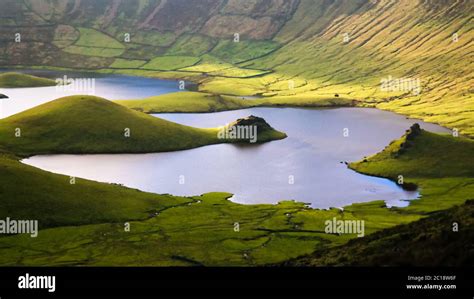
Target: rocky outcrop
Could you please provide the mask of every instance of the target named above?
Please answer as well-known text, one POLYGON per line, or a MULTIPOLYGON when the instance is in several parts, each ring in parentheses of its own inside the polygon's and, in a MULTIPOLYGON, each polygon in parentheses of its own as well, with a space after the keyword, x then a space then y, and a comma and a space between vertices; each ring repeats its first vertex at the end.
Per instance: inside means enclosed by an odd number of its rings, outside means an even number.
POLYGON ((250 116, 248 117, 239 119, 232 123, 231 123, 224 127, 220 128, 218 135, 218 139, 226 139, 230 142, 245 143, 261 143, 270 141, 275 140, 283 139, 287 137, 285 133, 278 131, 273 128, 262 118, 254 116, 250 116))
POLYGON ((413 142, 416 138, 418 136, 421 134, 422 130, 419 124, 417 123, 416 123, 411 126, 409 130, 406 131, 406 135, 405 142, 401 143, 400 148, 396 154, 397 156, 404 153, 408 149, 413 146, 413 142))
POLYGON ((244 118, 239 119, 229 125, 232 126, 255 126, 257 127, 259 132, 262 132, 268 130, 274 130, 263 118, 251 115, 251 116, 244 118))

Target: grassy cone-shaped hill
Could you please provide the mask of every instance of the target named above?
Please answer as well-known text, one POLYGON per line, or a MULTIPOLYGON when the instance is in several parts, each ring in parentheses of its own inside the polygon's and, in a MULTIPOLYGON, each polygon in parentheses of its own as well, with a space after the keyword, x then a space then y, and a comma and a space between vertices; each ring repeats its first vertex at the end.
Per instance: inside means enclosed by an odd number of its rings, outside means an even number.
POLYGON ((414 124, 402 138, 394 141, 381 152, 362 161, 350 164, 350 167, 357 171, 368 174, 377 176, 386 177, 396 180, 399 175, 415 178, 470 177, 474 177, 474 141, 467 138, 432 133, 421 129, 418 124, 414 124))
POLYGON ((56 85, 55 80, 48 79, 20 73, 9 72, 0 74, 0 88, 12 88, 33 87, 37 87, 52 86, 56 85))
MULTIPOLYGON (((139 153, 173 151, 193 148, 211 144, 233 142, 233 140, 222 139, 218 138, 218 129, 200 129, 178 124, 135 111, 119 105, 102 98, 91 96, 72 96, 58 99, 23 112, 0 121, 0 147, 21 156, 28 156, 38 154, 68 153, 73 154, 118 153, 139 153)), ((284 138, 285 134, 269 129, 259 132, 259 141, 267 141, 284 138)))

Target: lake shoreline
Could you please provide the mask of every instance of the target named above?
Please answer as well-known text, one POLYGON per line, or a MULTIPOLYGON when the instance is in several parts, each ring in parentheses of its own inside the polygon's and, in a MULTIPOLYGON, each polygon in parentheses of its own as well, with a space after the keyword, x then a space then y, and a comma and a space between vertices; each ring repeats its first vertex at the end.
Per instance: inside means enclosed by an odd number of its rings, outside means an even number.
MULTIPOLYGON (((370 111, 378 113, 379 109, 374 109, 374 107, 367 108, 357 107, 341 107, 331 106, 321 107, 319 106, 315 107, 311 106, 303 107, 300 106, 296 107, 288 107, 284 105, 279 106, 263 107, 259 107, 251 108, 258 112, 263 111, 270 109, 274 111, 301 111, 298 113, 305 113, 310 111, 321 112, 336 111, 339 109, 351 109, 358 108, 357 111, 370 111)), ((75 155, 79 156, 100 155, 107 155, 107 152, 93 153, 86 153, 78 151, 79 152, 68 152, 67 154, 75 155)), ((186 115, 197 115, 206 116, 206 112, 200 113, 160 113, 153 116, 161 116, 165 114, 172 114, 177 116, 186 115)), ((57 155, 66 154, 63 152, 49 152, 40 155, 44 157, 49 156, 53 158, 57 155)), ((144 152, 139 152, 135 151, 130 153, 129 154, 139 155, 146 154, 152 154, 154 153, 147 150, 142 151, 144 152)), ((128 76, 128 75, 113 74, 109 75, 104 75, 104 79, 110 77, 110 78, 128 76)), ((247 109, 235 109, 235 110, 216 112, 216 113, 235 112, 239 113, 247 109)), ((124 155, 128 155, 127 152, 119 151, 121 152, 111 152, 112 156, 124 155)), ((154 190, 149 190, 143 189, 137 188, 149 192, 153 192, 157 194, 164 194, 162 193, 176 194, 172 192, 157 192, 154 190)), ((201 193, 199 192, 193 193, 185 196, 194 196, 194 194, 202 194, 207 193, 212 191, 210 189, 206 192, 201 193)), ((308 202, 305 200, 300 200, 297 195, 293 199, 299 202, 308 202)), ((197 149, 196 147, 192 147, 181 152, 189 151, 193 152, 193 149, 197 149)), ((157 153, 173 153, 177 151, 160 151, 157 153)), ((32 156, 21 156, 23 158, 41 157, 37 155, 32 156)), ((131 76, 137 79, 141 79, 141 77, 131 76)), ((227 191, 229 190, 223 187, 222 191, 227 191)), ((418 198, 418 195, 417 195, 409 200, 418 198)), ((284 198, 288 198, 288 196, 281 196, 284 198)), ((273 205, 279 201, 276 201, 272 203, 273 205)), ((207 114, 211 115, 215 113, 212 113, 208 113, 207 114)), ((135 188, 132 184, 131 188, 135 188)), ((403 201, 407 199, 399 199, 403 201)), ((120 182, 112 182, 115 183, 122 183, 120 182)), ((183 196, 183 193, 178 195, 183 196)), ((289 199, 293 198, 290 195, 289 199)), ((399 136, 394 135, 395 138, 399 136)), ((232 192, 236 195, 238 193, 232 192)), ((252 203, 245 203, 248 204, 254 204, 252 203)), ((25 159, 21 160, 24 162, 25 159)), ((336 205, 339 206, 344 206, 342 205, 336 205)))

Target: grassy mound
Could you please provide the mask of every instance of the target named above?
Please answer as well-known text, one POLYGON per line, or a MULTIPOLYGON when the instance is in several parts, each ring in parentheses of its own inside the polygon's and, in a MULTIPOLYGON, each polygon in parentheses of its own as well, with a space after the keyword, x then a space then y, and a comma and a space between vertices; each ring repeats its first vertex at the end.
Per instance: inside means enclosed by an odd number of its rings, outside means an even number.
POLYGON ((155 96, 144 99, 132 100, 119 100, 114 102, 129 108, 147 113, 172 113, 177 112, 184 113, 207 112, 213 112, 247 108, 249 104, 248 101, 229 97, 197 92, 179 92, 175 93, 171 93, 158 96, 155 96))
POLYGON ((401 175, 412 178, 435 178, 458 177, 474 177, 474 141, 470 139, 460 137, 456 138, 450 135, 442 135, 432 133, 422 130, 415 124, 402 138, 393 142, 380 153, 359 162, 350 164, 350 167, 360 172, 377 176, 387 177, 395 180, 401 175))
POLYGON ((53 80, 20 73, 9 72, 0 74, 0 88, 15 88, 32 87, 36 87, 53 86, 57 83, 53 80))
MULTIPOLYGON (((129 108, 146 113, 191 113, 214 112, 243 109, 255 107, 279 107, 283 106, 296 107, 348 107, 355 106, 355 102, 349 99, 325 97, 320 98, 316 97, 308 98, 270 97, 257 97, 250 99, 244 97, 246 93, 244 92, 242 96, 220 95, 203 92, 178 92, 141 99, 133 100, 117 100, 115 102, 129 108)), ((231 86, 223 87, 226 88, 231 88, 231 86)), ((235 92, 236 88, 231 90, 235 92)))
POLYGON ((467 138, 432 133, 422 130, 416 124, 401 138, 393 142, 381 152, 373 156, 349 165, 352 169, 365 174, 388 178, 398 182, 409 188, 418 187, 422 194, 424 200, 414 201, 404 210, 415 213, 427 213, 449 208, 454 205, 462 204, 467 199, 471 199, 474 192, 474 145, 474 141, 467 138))
MULTIPOLYGON (((67 153, 83 154, 88 153, 138 153, 170 151, 188 149, 211 144, 233 142, 235 140, 219 139, 218 134, 219 129, 201 129, 189 127, 164 120, 135 111, 101 98, 90 96, 72 96, 58 99, 2 120, 0 120, 0 144, 6 149, 16 154, 23 156, 38 154, 67 153)), ((275 132, 259 132, 259 142, 263 142, 286 137, 283 133, 275 132)))

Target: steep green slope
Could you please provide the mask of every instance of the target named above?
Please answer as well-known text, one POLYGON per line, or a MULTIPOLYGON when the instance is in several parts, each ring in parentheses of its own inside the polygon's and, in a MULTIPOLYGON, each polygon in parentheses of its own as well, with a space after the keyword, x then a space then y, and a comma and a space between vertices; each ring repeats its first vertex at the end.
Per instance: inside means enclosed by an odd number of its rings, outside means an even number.
POLYGON ((6 25, 0 31, 0 37, 7 41, 1 48, 0 65, 19 65, 56 66, 116 72, 171 78, 186 78, 201 83, 200 90, 212 94, 245 96, 263 94, 269 102, 275 101, 284 106, 298 105, 302 99, 310 106, 319 106, 322 102, 310 100, 315 98, 356 100, 360 105, 390 110, 460 130, 463 135, 474 136, 474 117, 472 40, 474 35, 471 19, 474 9, 472 1, 465 0, 442 2, 417 0, 383 1, 308 0, 274 1, 190 1, 185 0, 165 1, 98 2, 89 0, 35 1, 30 0, 22 2, 7 1, 8 12, 0 16, 0 23, 6 25), (23 40, 15 43, 11 36, 12 28, 21 28, 23 40), (222 71, 222 62, 231 65, 222 71), (382 82, 391 82, 385 88, 382 82), (15 19, 9 17, 13 12, 15 19))
POLYGON ((0 88, 12 88, 33 87, 37 87, 52 86, 57 85, 55 81, 50 79, 37 77, 35 76, 24 74, 18 73, 9 72, 5 73, 0 73, 0 88))
MULTIPOLYGON (((144 153, 170 151, 188 149, 211 144, 221 143, 238 142, 243 140, 220 139, 218 135, 219 129, 200 129, 184 126, 134 111, 101 98, 90 96, 72 96, 55 100, 10 117, 0 120, 0 145, 6 149, 18 155, 26 156, 38 154, 67 153, 83 154, 90 153, 144 153)), ((258 143, 287 137, 283 133, 270 129, 271 133, 264 130, 258 130, 258 143)))
POLYGON ((474 262, 474 201, 472 200, 464 204, 445 211, 435 213, 429 217, 418 221, 377 232, 363 239, 355 239, 340 247, 317 251, 313 254, 284 263, 285 266, 369 266, 401 266, 436 267, 461 267, 472 266, 474 262))
MULTIPOLYGON (((301 99, 332 97, 336 94, 378 108, 391 110, 458 129, 464 134, 473 136, 473 113, 472 40, 474 32, 471 18, 474 8, 472 1, 463 0, 448 2, 402 0, 398 1, 293 0, 289 1, 225 1, 221 0, 194 2, 184 0, 166 1, 97 2, 89 0, 31 1, 20 2, 7 1, 8 12, 0 16, 0 21, 4 26, 0 34, 6 40, 0 60, 0 65, 26 65, 57 66, 98 70, 110 67, 114 69, 125 67, 127 73, 138 73, 144 65, 159 70, 176 70, 176 73, 162 72, 151 72, 152 76, 164 77, 189 78, 202 83, 202 90, 214 94, 250 95, 260 93, 270 97, 285 98, 283 105, 291 105, 301 99), (219 59, 249 73, 243 81, 241 72, 219 73, 214 72, 220 67, 219 59), (402 87, 383 89, 381 80, 403 80, 402 87), (11 38, 11 28, 22 28, 22 43, 15 43, 11 38), (76 50, 73 55, 65 50, 75 47, 89 49, 86 54, 76 50), (254 78, 259 70, 266 70, 271 73, 254 78), (416 93, 406 84, 418 84, 416 93), (188 65, 199 62, 192 71, 188 65), (17 15, 15 19, 9 18, 10 13, 17 15), (222 86, 232 86, 223 91, 222 86)), ((320 102, 311 102, 316 107, 320 102)))
POLYGON ((281 49, 262 59, 246 64, 247 67, 270 68, 286 78, 300 78, 307 81, 304 88, 300 88, 297 97, 307 94, 317 95, 338 93, 342 96, 364 101, 368 105, 401 113, 461 130, 465 134, 474 136, 473 119, 473 79, 471 70, 473 66, 472 51, 473 26, 470 20, 474 10, 472 1, 441 2, 425 1, 336 1, 330 4, 325 1, 302 0, 293 20, 284 27, 277 39, 287 42, 281 49), (384 88, 380 81, 393 79, 392 88, 384 88), (299 20, 305 20, 309 26, 305 27, 298 26, 299 20), (416 92, 409 84, 418 85, 420 91, 416 92), (398 87, 396 79, 402 82, 398 87))

